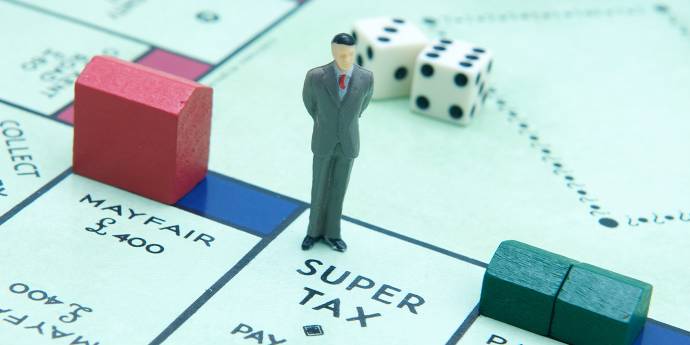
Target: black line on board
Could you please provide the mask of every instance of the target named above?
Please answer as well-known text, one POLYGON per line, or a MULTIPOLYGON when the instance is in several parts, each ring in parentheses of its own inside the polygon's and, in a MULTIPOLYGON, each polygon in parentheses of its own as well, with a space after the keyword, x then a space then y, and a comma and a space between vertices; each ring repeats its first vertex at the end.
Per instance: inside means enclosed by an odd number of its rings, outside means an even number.
MULTIPOLYGON (((290 216, 283 220, 276 228, 273 232, 274 233, 281 233, 293 222, 304 212, 308 209, 305 205, 304 207, 300 207, 293 212, 290 216)), ((269 236, 274 238, 278 236, 273 236, 273 234, 269 235, 269 236)))
POLYGON ((247 41, 245 42, 217 63, 211 66, 211 68, 195 79, 200 80, 205 77, 232 58, 248 47, 260 38, 276 27, 278 25, 301 9, 306 3, 310 2, 310 0, 307 0, 298 4, 280 17, 261 31, 247 41))
POLYGON ((7 101, 3 99, 0 99, 0 103, 25 111, 42 117, 49 117, 49 116, 39 112, 20 105, 7 101))
POLYGON ((445 345, 453 345, 457 344, 474 322, 475 322, 479 315, 479 303, 474 308, 458 328, 451 337, 445 345))
POLYGON ((419 246, 454 258, 480 267, 485 269, 488 265, 486 263, 451 251, 413 238, 394 232, 360 220, 347 216, 343 216, 342 219, 369 229, 419 246))
MULTIPOLYGON (((162 343, 211 298, 245 267, 284 230, 290 222, 286 222, 284 227, 278 229, 271 235, 262 239, 232 267, 194 302, 155 338, 150 343, 150 345, 158 345, 162 343)), ((292 219, 296 218, 306 209, 302 208, 299 212, 295 212, 292 219)))
POLYGON ((63 125, 65 125, 72 128, 71 124, 66 123, 61 121, 58 119, 39 112, 20 105, 10 102, 6 100, 0 99, 0 103, 4 104, 11 107, 21 110, 40 117, 46 119, 53 120, 53 122, 59 123, 63 125))
MULTIPOLYGON (((39 197, 48 191, 53 187, 63 180, 72 173, 72 168, 70 167, 41 187, 7 212, 0 217, 0 225, 4 224, 8 219, 12 217, 23 209, 39 197)), ((0 227, 0 233, 2 230, 0 227)))

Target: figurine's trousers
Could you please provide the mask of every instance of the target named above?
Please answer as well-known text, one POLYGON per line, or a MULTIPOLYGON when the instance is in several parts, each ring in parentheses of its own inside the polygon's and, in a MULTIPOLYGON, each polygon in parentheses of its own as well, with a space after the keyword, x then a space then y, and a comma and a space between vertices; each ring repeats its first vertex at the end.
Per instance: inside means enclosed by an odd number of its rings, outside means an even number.
POLYGON ((313 159, 313 174, 311 196, 311 207, 308 230, 308 235, 314 237, 322 237, 338 239, 341 238, 340 218, 341 219, 343 203, 354 158, 348 157, 344 155, 341 145, 338 143, 329 155, 319 156, 315 155, 313 159))

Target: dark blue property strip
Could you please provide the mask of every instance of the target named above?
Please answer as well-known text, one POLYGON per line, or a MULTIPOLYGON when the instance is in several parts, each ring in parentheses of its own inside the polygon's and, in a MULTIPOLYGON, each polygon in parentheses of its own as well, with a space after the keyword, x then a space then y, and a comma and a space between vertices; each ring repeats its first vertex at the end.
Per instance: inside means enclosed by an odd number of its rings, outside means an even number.
POLYGON ((690 345, 690 332, 650 319, 648 319, 642 332, 634 344, 635 345, 690 345))
POLYGON ((199 215, 259 236, 268 236, 281 227, 284 222, 290 219, 292 215, 307 208, 305 203, 214 172, 209 171, 205 179, 201 182, 191 191, 175 204, 175 206, 199 215))
POLYGON ((466 318, 456 331, 451 337, 445 345, 456 345, 459 341, 476 320, 479 316, 479 303, 475 307, 466 318))

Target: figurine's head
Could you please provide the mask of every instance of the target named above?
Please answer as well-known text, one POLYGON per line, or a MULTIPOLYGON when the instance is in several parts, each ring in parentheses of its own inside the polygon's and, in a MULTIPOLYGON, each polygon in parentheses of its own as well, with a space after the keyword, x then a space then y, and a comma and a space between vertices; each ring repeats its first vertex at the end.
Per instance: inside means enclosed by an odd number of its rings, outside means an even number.
POLYGON ((355 52, 355 39, 350 35, 346 33, 340 33, 335 35, 331 43, 332 52, 334 60, 341 71, 346 71, 352 66, 354 62, 355 52))

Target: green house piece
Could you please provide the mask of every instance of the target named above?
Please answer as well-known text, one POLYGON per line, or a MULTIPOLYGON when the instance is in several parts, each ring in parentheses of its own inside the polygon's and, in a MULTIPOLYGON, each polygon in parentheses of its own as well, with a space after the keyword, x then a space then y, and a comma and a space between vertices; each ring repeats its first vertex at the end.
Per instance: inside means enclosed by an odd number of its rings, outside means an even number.
POLYGON ((484 275, 480 303, 480 314, 544 336, 548 336, 555 300, 558 292, 574 261, 570 259, 517 241, 509 240, 501 243, 494 255, 484 275))
POLYGON ((551 337, 564 342, 575 345, 628 345, 633 343, 642 329, 646 319, 651 297, 652 289, 651 285, 598 267, 586 264, 575 264, 571 269, 557 298, 551 329, 551 337))

